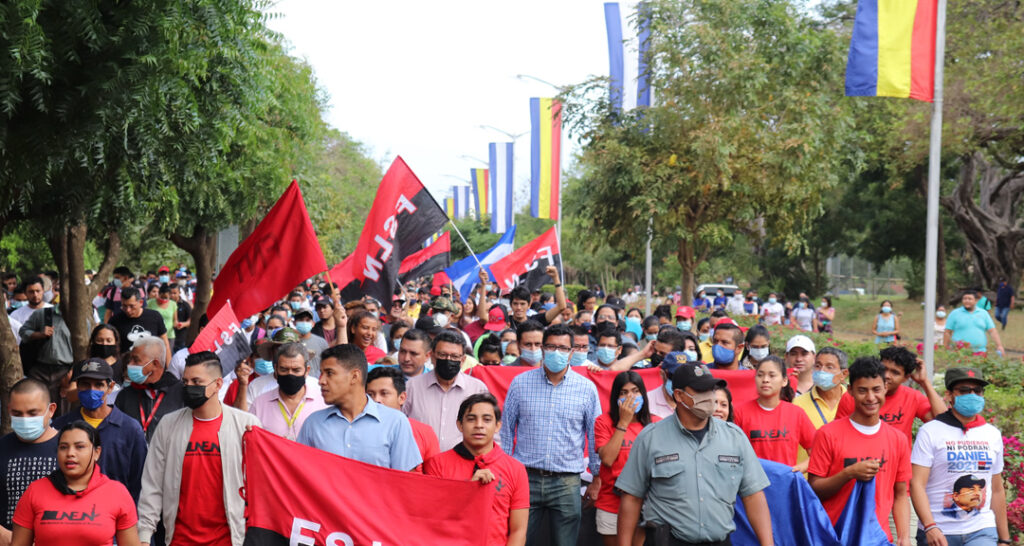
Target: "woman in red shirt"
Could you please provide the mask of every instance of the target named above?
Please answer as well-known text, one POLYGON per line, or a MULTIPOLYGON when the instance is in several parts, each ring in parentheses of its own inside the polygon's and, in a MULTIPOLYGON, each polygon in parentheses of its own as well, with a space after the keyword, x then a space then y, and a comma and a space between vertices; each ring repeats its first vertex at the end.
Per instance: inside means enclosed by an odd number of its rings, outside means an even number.
POLYGON ((810 450, 816 430, 804 410, 791 403, 793 392, 788 380, 785 362, 777 356, 770 356, 757 364, 755 380, 758 394, 757 399, 736 405, 734 409, 734 421, 746 434, 758 457, 792 466, 794 471, 806 472, 808 461, 797 464, 798 447, 810 450))
MULTIPOLYGON (((644 427, 659 419, 651 416, 648 405, 647 391, 640 375, 632 371, 623 371, 615 377, 612 387, 608 412, 598 417, 595 424, 595 445, 602 462, 599 473, 601 483, 598 497, 595 502, 598 534, 602 534, 604 545, 615 546, 617 529, 616 525, 620 499, 614 490, 614 485, 628 458, 631 447, 637 436, 644 427)), ((644 540, 644 531, 639 527, 634 534, 633 544, 642 544, 644 540)))
POLYGON ((58 469, 45 478, 33 481, 19 500, 13 518, 12 546, 36 546, 59 545, 72 543, 78 546, 112 546, 115 537, 119 546, 138 546, 140 542, 136 525, 138 520, 134 501, 124 485, 102 474, 97 465, 101 450, 99 432, 85 421, 78 420, 64 426, 58 436, 58 469))
POLYGON ((354 344, 364 351, 368 364, 375 364, 379 359, 383 358, 387 355, 374 345, 380 328, 380 322, 378 318, 370 312, 363 310, 358 310, 349 317, 348 324, 348 333, 349 343, 354 344))

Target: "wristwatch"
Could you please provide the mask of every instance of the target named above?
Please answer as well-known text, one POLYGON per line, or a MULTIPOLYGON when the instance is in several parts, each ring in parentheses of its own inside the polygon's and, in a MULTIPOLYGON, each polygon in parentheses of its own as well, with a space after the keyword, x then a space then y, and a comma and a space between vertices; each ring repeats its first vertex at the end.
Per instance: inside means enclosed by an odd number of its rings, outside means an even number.
POLYGON ((1009 539, 998 539, 997 542, 999 544, 1008 544, 1008 545, 1012 544, 1012 541, 1009 539))

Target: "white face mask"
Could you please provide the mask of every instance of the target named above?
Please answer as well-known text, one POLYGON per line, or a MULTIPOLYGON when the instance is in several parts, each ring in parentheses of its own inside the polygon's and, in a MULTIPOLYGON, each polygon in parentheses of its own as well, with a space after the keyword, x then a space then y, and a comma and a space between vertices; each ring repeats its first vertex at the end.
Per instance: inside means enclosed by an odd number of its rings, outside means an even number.
POLYGON ((448 326, 449 322, 449 318, 445 313, 441 313, 434 316, 435 321, 439 327, 443 328, 448 326))

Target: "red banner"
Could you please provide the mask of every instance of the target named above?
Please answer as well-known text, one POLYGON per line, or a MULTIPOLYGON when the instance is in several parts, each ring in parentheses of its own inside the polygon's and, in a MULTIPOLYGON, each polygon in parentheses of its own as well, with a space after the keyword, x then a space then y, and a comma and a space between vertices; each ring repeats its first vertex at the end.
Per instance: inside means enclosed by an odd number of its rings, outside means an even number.
POLYGON ((551 280, 544 272, 547 265, 560 265, 560 251, 555 227, 554 226, 545 233, 501 259, 491 265, 490 269, 493 276, 501 289, 508 290, 522 282, 531 290, 537 288, 551 280))
POLYGON ((221 361, 223 371, 225 375, 233 372, 237 364, 251 354, 251 348, 248 336, 242 330, 234 313, 230 302, 226 302, 216 314, 199 333, 197 337, 189 348, 189 354, 193 354, 203 351, 211 351, 217 354, 221 361))
POLYGON ((445 231, 438 239, 426 247, 404 259, 401 263, 399 270, 399 277, 402 282, 415 279, 441 271, 450 265, 450 231, 445 231))
POLYGON ((258 428, 244 434, 243 447, 247 527, 245 541, 246 546, 329 545, 392 546, 409 544, 484 545, 491 515, 494 489, 475 482, 443 479, 410 472, 402 472, 359 462, 290 441, 258 428), (293 464, 287 472, 282 470, 282 460, 293 464))
POLYGON ((207 313, 216 313, 229 299, 237 315, 248 316, 267 308, 275 301, 282 298, 299 283, 327 269, 326 263, 311 223, 297 182, 293 180, 288 188, 248 238, 233 252, 215 279, 212 298, 207 313))

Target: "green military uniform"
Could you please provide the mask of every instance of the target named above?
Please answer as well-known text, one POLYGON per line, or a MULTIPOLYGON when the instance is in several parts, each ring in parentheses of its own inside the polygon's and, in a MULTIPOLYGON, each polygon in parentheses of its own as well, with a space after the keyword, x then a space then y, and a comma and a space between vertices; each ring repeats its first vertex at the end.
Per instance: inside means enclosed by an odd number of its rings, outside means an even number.
POLYGON ((712 417, 702 439, 683 427, 678 418, 674 415, 644 429, 635 440, 627 462, 616 482, 615 487, 631 495, 646 499, 644 514, 649 523, 668 525, 674 537, 683 541, 696 543, 724 541, 735 528, 733 521, 737 493, 744 498, 766 488, 770 483, 745 434, 735 425, 712 417))

